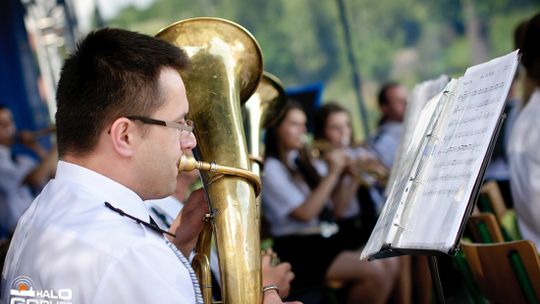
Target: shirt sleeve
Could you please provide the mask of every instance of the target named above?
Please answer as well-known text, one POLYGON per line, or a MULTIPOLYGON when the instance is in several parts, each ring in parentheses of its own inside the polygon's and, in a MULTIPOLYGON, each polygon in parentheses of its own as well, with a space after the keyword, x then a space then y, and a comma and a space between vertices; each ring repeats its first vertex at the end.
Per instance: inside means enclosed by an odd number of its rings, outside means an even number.
POLYGON ((522 168, 522 172, 526 174, 524 179, 522 181, 525 186, 521 185, 526 194, 525 197, 529 199, 524 202, 520 201, 518 206, 519 212, 518 217, 521 216, 525 218, 526 224, 530 230, 535 236, 536 242, 540 241, 540 154, 536 151, 540 143, 540 136, 536 136, 535 138, 529 138, 527 143, 528 147, 522 160, 522 165, 526 168, 522 168))
POLYGON ((4 187, 7 189, 15 189, 21 185, 26 177, 32 169, 36 166, 36 162, 32 158, 20 156, 18 165, 11 161, 11 159, 3 155, 0 158, 0 186, 4 187))
POLYGON ((104 303, 195 303, 195 295, 192 283, 188 272, 171 250, 165 246, 153 246, 146 244, 149 246, 135 246, 129 249, 125 255, 111 263, 95 291, 94 304, 104 303))
POLYGON ((302 204, 305 200, 306 196, 301 189, 293 180, 292 176, 287 170, 283 164, 276 159, 272 158, 266 158, 264 172, 262 179, 262 199, 264 207, 268 217, 274 222, 279 222, 288 217, 291 212, 302 204))

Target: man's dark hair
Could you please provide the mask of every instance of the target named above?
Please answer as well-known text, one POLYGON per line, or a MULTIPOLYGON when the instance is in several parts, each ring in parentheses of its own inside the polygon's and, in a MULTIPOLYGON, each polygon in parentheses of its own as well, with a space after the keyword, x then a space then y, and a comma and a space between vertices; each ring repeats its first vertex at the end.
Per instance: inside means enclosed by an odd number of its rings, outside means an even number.
POLYGON ((540 14, 536 14, 527 24, 524 35, 521 47, 521 52, 522 56, 521 61, 527 72, 528 77, 534 80, 537 86, 540 85, 540 18, 540 14))
POLYGON ((57 104, 56 121, 58 150, 61 158, 66 152, 83 155, 93 150, 100 134, 105 127, 119 117, 133 115, 148 115, 156 111, 163 103, 158 83, 160 73, 166 66, 177 71, 188 67, 188 58, 182 50, 160 39, 130 31, 118 29, 104 28, 91 33, 79 43, 76 50, 65 62, 60 75, 57 92, 57 104))
POLYGON ((391 81, 393 82, 388 82, 383 85, 380 90, 378 96, 378 102, 379 106, 386 105, 388 104, 389 100, 387 92, 392 88, 399 86, 399 83, 395 82, 391 81))

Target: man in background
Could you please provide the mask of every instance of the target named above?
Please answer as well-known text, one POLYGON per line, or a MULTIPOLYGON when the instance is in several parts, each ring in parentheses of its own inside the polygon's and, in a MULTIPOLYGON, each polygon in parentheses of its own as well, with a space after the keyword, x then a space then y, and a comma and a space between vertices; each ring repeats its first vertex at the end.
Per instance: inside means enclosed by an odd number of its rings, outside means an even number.
POLYGON ((386 167, 390 169, 394 162, 399 145, 401 136, 403 131, 403 121, 406 109, 407 93, 406 88, 396 82, 388 82, 381 87, 378 96, 378 103, 382 116, 379 122, 377 130, 374 136, 369 139, 368 144, 377 154, 380 160, 386 167))

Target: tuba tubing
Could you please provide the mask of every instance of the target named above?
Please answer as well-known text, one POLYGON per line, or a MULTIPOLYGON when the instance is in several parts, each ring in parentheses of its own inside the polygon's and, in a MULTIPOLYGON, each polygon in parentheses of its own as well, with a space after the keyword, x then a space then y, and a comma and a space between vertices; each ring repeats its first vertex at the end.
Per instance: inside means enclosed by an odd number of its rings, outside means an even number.
POLYGON ((239 177, 245 179, 253 185, 255 193, 255 197, 259 195, 261 191, 261 182, 259 176, 251 171, 238 168, 221 165, 217 164, 213 162, 209 163, 201 161, 199 161, 194 158, 184 154, 181 158, 179 165, 179 172, 189 172, 197 169, 201 171, 206 171, 221 174, 216 176, 216 178, 212 181, 210 183, 226 175, 239 177))
POLYGON ((241 103, 246 101, 255 91, 262 76, 262 52, 257 42, 249 32, 235 23, 219 18, 202 17, 184 20, 173 24, 160 31, 157 37, 183 49, 189 57, 191 68, 179 71, 185 85, 190 108, 188 118, 194 121, 195 127, 194 131, 198 144, 194 152, 202 170, 207 168, 206 164, 216 163, 222 166, 208 165, 223 169, 238 168, 242 170, 225 174, 211 171, 200 171, 201 176, 210 206, 211 217, 206 223, 197 243, 195 257, 192 264, 199 278, 205 303, 211 303, 211 281, 208 281, 210 270, 207 263, 210 252, 212 236, 214 236, 219 262, 222 297, 224 303, 232 304, 241 303, 262 303, 262 271, 261 267, 259 223, 257 219, 256 197, 261 187, 251 182, 251 176, 243 173, 251 169, 241 117, 241 103))

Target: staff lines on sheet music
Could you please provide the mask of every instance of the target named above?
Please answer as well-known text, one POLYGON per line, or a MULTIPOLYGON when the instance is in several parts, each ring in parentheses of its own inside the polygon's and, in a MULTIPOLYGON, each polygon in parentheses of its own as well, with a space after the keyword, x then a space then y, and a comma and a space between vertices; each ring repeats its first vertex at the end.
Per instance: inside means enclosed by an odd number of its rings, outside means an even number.
POLYGON ((454 139, 466 138, 467 137, 480 135, 486 133, 488 129, 487 127, 482 127, 484 128, 469 130, 462 131, 454 134, 449 134, 444 137, 444 140, 447 141, 454 139))
POLYGON ((472 103, 467 105, 458 104, 454 109, 452 112, 453 114, 457 114, 466 110, 469 111, 476 111, 486 107, 494 103, 498 102, 498 97, 493 97, 495 98, 488 98, 482 101, 476 103, 472 103))
POLYGON ((428 190, 424 191, 423 195, 429 197, 436 196, 450 196, 454 194, 458 191, 456 188, 445 188, 447 189, 428 190))
POLYGON ((486 99, 482 101, 481 102, 468 104, 466 107, 467 110, 477 110, 477 109, 485 107, 494 103, 498 102, 498 95, 497 97, 489 98, 486 99))
POLYGON ((490 86, 470 91, 464 91, 462 94, 458 95, 458 101, 459 103, 463 102, 469 98, 473 97, 477 95, 481 95, 486 94, 495 90, 501 89, 504 88, 505 83, 506 82, 502 81, 501 82, 494 84, 490 85, 490 86))
POLYGON ((437 155, 444 155, 452 153, 461 153, 470 152, 474 151, 479 144, 473 143, 469 143, 467 144, 463 144, 440 148, 442 149, 437 152, 437 155))
POLYGON ((471 172, 464 172, 460 173, 445 173, 438 175, 433 176, 428 179, 432 182, 436 182, 441 180, 445 182, 447 182, 453 180, 458 180, 468 178, 470 178, 472 174, 471 172))
POLYGON ((458 125, 466 125, 474 122, 478 120, 486 120, 493 116, 495 113, 491 111, 480 111, 478 112, 473 114, 469 116, 465 116, 460 119, 455 119, 451 120, 448 124, 448 127, 452 127, 458 125))
POLYGON ((486 72, 485 74, 480 75, 480 79, 482 79, 490 77, 495 75, 495 71, 488 71, 490 72, 486 72))
POLYGON ((473 158, 466 158, 464 159, 463 159, 441 160, 440 162, 436 162, 433 166, 434 169, 439 169, 449 167, 455 167, 463 165, 470 166, 477 159, 473 158))

